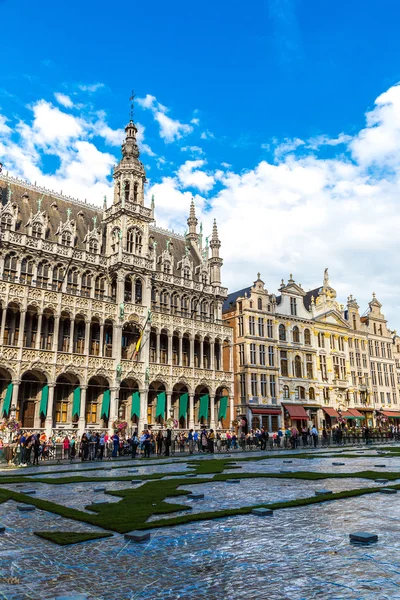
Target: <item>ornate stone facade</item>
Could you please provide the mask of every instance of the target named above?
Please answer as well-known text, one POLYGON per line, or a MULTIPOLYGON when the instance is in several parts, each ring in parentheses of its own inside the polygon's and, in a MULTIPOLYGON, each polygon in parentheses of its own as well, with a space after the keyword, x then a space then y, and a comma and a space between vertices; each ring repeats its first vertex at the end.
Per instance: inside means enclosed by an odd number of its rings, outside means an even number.
POLYGON ((388 329, 381 307, 374 294, 367 311, 360 317, 357 301, 350 295, 346 307, 338 303, 326 269, 322 286, 306 293, 291 277, 287 283, 282 280, 278 296, 268 293, 259 275, 254 285, 228 296, 223 309, 224 321, 234 328, 234 341, 235 399, 238 413, 255 426, 263 425, 272 431, 284 426, 317 424, 320 428, 334 426, 345 419, 350 423, 374 425, 385 422, 400 423, 399 384, 396 365, 400 374, 400 343, 395 333, 388 329))
POLYGON ((114 198, 109 208, 105 199, 102 209, 0 173, 1 224, 0 273, 1 328, 0 333, 0 388, 2 417, 15 413, 24 428, 60 432, 111 429, 116 419, 128 421, 129 429, 159 426, 176 420, 181 428, 194 428, 206 423, 211 427, 230 427, 233 411, 232 330, 222 322, 222 306, 228 291, 221 286, 220 243, 215 223, 209 245, 198 232, 194 203, 190 208, 187 234, 183 236, 156 227, 154 223, 154 199, 150 208, 144 205, 145 170, 139 159, 135 124, 131 120, 127 126, 121 161, 114 169, 114 198))

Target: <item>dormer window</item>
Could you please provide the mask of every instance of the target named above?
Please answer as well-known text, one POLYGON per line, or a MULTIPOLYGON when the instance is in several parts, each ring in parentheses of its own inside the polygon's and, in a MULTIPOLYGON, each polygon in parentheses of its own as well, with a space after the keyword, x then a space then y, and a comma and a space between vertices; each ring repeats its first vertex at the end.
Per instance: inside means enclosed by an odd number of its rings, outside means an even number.
POLYGON ((11 231, 12 227, 12 216, 8 214, 6 214, 2 216, 1 220, 1 224, 2 230, 7 230, 11 231))
POLYGON ((262 298, 258 298, 258 310, 262 310, 262 298))
POLYGON ((171 266, 169 262, 165 262, 163 268, 165 274, 170 274, 171 270, 171 266))
POLYGON ((89 242, 89 252, 94 253, 92 254, 97 254, 98 252, 99 247, 98 242, 96 239, 92 238, 89 242))
POLYGON ((62 245, 69 246, 71 246, 72 241, 72 237, 70 233, 71 232, 64 232, 61 237, 61 241, 62 245))
POLYGON ((41 224, 39 223, 34 223, 32 226, 32 237, 37 238, 41 238, 43 229, 41 224))
POLYGON ((186 281, 190 280, 190 271, 189 267, 185 267, 183 271, 183 277, 186 281))
POLYGON ((207 273, 203 272, 202 275, 202 281, 203 285, 207 285, 208 281, 208 278, 207 273))

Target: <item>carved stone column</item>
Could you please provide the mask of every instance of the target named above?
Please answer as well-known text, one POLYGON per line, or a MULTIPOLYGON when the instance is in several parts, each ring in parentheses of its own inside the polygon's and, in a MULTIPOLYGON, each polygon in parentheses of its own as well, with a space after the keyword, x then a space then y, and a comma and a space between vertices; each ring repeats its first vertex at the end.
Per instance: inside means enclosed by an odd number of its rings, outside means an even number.
POLYGON ((215 397, 212 395, 210 395, 210 428, 214 430, 215 430, 216 426, 215 413, 215 397))
POLYGON ((103 321, 100 325, 100 329, 99 348, 99 356, 102 357, 103 357, 104 349, 104 323, 103 321))
POLYGON ((26 309, 22 309, 20 313, 19 337, 18 343, 18 347, 21 348, 23 347, 24 332, 25 326, 26 315, 27 311, 26 309))
POLYGON ((167 363, 168 365, 172 365, 172 354, 173 346, 172 341, 173 343, 173 337, 171 333, 168 333, 168 350, 167 363))
POLYGON ((156 364, 160 365, 160 333, 161 332, 157 331, 156 336, 156 364))
POLYGON ((204 339, 201 339, 200 344, 200 363, 199 365, 200 369, 204 369, 204 339))
POLYGON ((1 326, 0 335, 0 345, 3 345, 4 343, 4 336, 6 320, 7 312, 7 308, 8 307, 4 306, 2 312, 1 326))
POLYGON ((69 347, 68 351, 69 353, 73 353, 74 343, 74 325, 75 321, 76 320, 72 319, 70 321, 70 330, 69 347))
POLYGON ((141 389, 140 392, 140 414, 138 426, 138 435, 140 436, 141 432, 142 432, 147 424, 147 417, 148 395, 148 390, 146 389, 141 389))
POLYGON ((171 415, 170 416, 171 404, 171 392, 167 392, 166 395, 166 399, 167 403, 166 408, 166 418, 168 419, 171 415))
POLYGON ((51 435, 53 427, 53 413, 54 395, 55 383, 49 383, 48 386, 49 390, 48 397, 47 412, 45 422, 45 432, 48 439, 51 435))
POLYGON ((194 394, 189 394, 189 429, 194 429, 195 425, 194 420, 194 394))
POLYGON ((232 422, 235 418, 234 407, 234 396, 232 395, 229 396, 230 415, 230 420, 229 427, 232 427, 232 422))
POLYGON ((82 385, 80 386, 81 390, 80 407, 80 412, 78 424, 78 432, 80 436, 82 436, 85 430, 86 424, 86 420, 85 416, 86 410, 86 397, 88 385, 82 385))
POLYGON ((182 362, 183 355, 183 337, 181 332, 179 335, 179 349, 178 364, 181 368, 182 367, 183 360, 182 362))
POLYGON ((38 349, 40 349, 41 341, 42 321, 43 317, 43 313, 39 313, 38 317, 37 336, 35 344, 35 348, 38 349))
POLYGON ((89 356, 90 340, 91 342, 90 337, 91 321, 86 319, 85 324, 85 335, 84 352, 85 356, 89 356))
POLYGON ((210 343, 210 368, 211 370, 215 370, 215 343, 216 342, 212 341, 210 343))
POLYGON ((190 367, 194 367, 194 338, 193 336, 190 340, 190 348, 189 361, 189 365, 190 367))

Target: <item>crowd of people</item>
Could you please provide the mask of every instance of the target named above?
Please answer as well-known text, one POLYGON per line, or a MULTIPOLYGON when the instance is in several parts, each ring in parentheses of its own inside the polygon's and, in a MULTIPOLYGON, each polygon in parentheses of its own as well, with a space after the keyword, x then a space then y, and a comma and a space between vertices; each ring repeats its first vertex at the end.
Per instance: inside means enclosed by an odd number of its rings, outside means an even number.
MULTIPOLYGON (((129 436, 125 431, 111 435, 105 432, 86 432, 80 437, 76 435, 66 435, 62 438, 49 437, 43 432, 35 433, 20 431, 10 443, 3 445, 0 439, 0 450, 8 463, 21 466, 36 465, 41 461, 52 459, 91 461, 120 456, 147 458, 152 455, 167 456, 181 452, 194 453, 212 453, 221 451, 258 449, 262 450, 307 448, 316 448, 320 445, 325 447, 331 443, 341 445, 349 435, 349 431, 338 426, 330 430, 323 428, 321 432, 314 426, 299 429, 294 426, 271 433, 262 428, 245 431, 214 431, 204 427, 200 430, 178 431, 168 429, 146 430, 139 433, 136 429, 129 436)), ((374 433, 367 426, 359 429, 357 435, 367 443, 372 441, 374 433)), ((384 433, 391 439, 400 439, 400 428, 393 427, 384 433)))

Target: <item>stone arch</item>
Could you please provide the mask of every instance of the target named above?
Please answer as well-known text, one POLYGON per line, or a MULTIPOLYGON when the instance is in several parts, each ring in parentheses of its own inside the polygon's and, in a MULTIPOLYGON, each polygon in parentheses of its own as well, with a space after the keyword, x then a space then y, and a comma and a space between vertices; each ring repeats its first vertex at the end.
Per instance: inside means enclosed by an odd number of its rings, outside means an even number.
POLYGON ((203 426, 208 426, 210 419, 210 403, 209 399, 210 393, 210 389, 208 385, 204 383, 200 383, 195 389, 194 400, 194 421, 198 423, 203 426), (203 399, 207 396, 207 401, 203 399))
POLYGON ((147 418, 147 422, 149 426, 158 425, 163 425, 168 417, 166 413, 166 397, 167 385, 161 378, 157 378, 150 383, 149 388, 148 395, 147 418))
POLYGON ((73 371, 67 371, 57 376, 54 392, 53 412, 52 416, 53 422, 53 427, 58 428, 74 426, 77 427, 78 419, 80 415, 80 388, 81 382, 79 377, 73 371))
POLYGON ((12 381, 13 375, 11 371, 5 368, 0 367, 0 403, 1 407, 0 418, 5 417, 9 417, 10 415, 12 403, 12 396, 13 386, 12 381))
POLYGON ((88 428, 107 427, 109 422, 111 405, 111 398, 110 385, 108 379, 103 375, 97 374, 89 379, 86 395, 85 420, 88 428))
POLYGON ((231 408, 229 400, 229 396, 231 391, 228 385, 223 382, 215 391, 215 404, 216 416, 215 421, 219 423, 220 427, 224 429, 229 429, 233 420, 234 420, 235 416, 234 414, 231 414, 231 408))
POLYGON ((24 373, 21 378, 21 382, 19 386, 16 418, 21 422, 23 428, 37 428, 44 427, 47 411, 48 387, 48 378, 43 371, 32 369, 24 373))
POLYGON ((184 382, 177 382, 174 386, 172 391, 171 400, 171 417, 179 422, 179 428, 188 428, 189 422, 189 395, 190 391, 188 385, 184 382))
POLYGON ((118 407, 118 418, 133 424, 137 429, 140 416, 140 383, 135 377, 128 377, 121 381, 119 390, 118 407))

